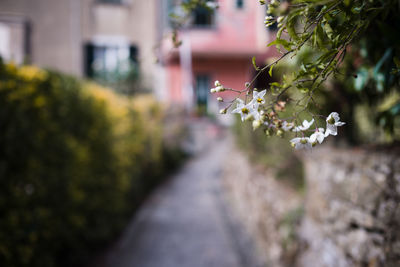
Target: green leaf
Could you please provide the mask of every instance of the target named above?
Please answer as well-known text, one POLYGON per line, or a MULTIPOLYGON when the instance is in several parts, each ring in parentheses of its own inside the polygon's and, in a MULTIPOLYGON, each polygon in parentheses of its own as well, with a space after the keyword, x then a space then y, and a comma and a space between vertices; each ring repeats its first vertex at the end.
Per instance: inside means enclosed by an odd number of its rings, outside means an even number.
POLYGON ((292 16, 288 21, 289 22, 285 25, 287 26, 287 31, 290 37, 294 40, 299 40, 299 37, 296 32, 295 29, 296 16, 292 16))
POLYGON ((322 47, 323 45, 324 47, 324 31, 321 25, 322 24, 318 24, 316 27, 316 37, 317 41, 316 39, 318 45, 322 47))
POLYGON ((279 87, 277 88, 281 87, 281 84, 277 82, 273 82, 269 84, 271 85, 269 86, 274 87, 279 87))
POLYGON ((319 62, 323 63, 324 61, 328 61, 332 58, 331 57, 335 55, 338 51, 337 49, 332 49, 330 50, 329 50, 325 53, 320 56, 317 60, 318 64, 319 62))
POLYGON ((284 29, 286 29, 285 25, 284 27, 281 27, 278 31, 276 37, 276 39, 281 39, 281 36, 284 29))
POLYGON ((268 74, 269 72, 270 77, 272 77, 272 73, 273 67, 276 65, 274 64, 270 66, 269 70, 268 74))
POLYGON ((259 71, 260 69, 256 64, 256 58, 254 55, 252 58, 252 62, 253 66, 256 71, 259 71))
POLYGON ((291 43, 284 39, 277 39, 273 41, 267 45, 268 47, 274 45, 279 49, 279 45, 282 45, 286 50, 290 51, 291 49, 291 43))
POLYGON ((309 88, 304 87, 300 87, 299 90, 300 92, 304 94, 309 92, 310 91, 309 88))

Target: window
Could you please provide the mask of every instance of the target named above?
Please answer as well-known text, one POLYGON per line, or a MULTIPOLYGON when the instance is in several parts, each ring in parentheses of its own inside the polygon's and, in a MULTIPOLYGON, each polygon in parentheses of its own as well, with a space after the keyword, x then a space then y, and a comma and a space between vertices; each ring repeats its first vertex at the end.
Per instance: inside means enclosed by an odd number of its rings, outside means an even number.
POLYGON ((236 0, 236 8, 239 9, 243 9, 244 5, 244 0, 236 0))
POLYGON ((208 98, 210 85, 210 76, 205 74, 199 74, 201 75, 196 75, 196 80, 195 78, 196 85, 195 90, 196 94, 196 102, 199 112, 199 113, 204 114, 206 113, 207 109, 208 98))
POLYGON ((199 6, 193 12, 193 25, 196 26, 204 27, 211 26, 214 24, 215 16, 215 11, 213 10, 211 10, 205 7, 199 6))
POLYGON ((97 1, 103 3, 116 4, 122 4, 123 2, 123 0, 99 0, 97 1))
POLYGON ((137 50, 135 46, 121 45, 99 45, 89 44, 85 46, 86 61, 85 64, 85 72, 88 77, 104 82, 109 82, 111 83, 118 82, 127 78, 131 74, 133 70, 137 70, 137 50))
POLYGON ((15 17, 0 17, 0 57, 6 61, 13 61, 18 64, 21 64, 28 60, 30 55, 29 36, 30 31, 29 24, 21 18, 15 17))

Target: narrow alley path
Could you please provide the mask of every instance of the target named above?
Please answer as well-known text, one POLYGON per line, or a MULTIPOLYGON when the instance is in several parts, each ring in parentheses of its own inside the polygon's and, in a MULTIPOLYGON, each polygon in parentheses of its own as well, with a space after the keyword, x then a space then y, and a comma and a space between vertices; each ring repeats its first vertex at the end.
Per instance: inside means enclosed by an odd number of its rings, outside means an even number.
POLYGON ((205 148, 189 161, 170 181, 154 192, 137 214, 121 239, 105 258, 105 267, 230 267, 250 267, 259 266, 253 256, 250 243, 237 222, 233 221, 223 197, 220 175, 225 153, 229 153, 230 141, 225 138, 217 141, 206 133, 201 133, 196 138, 203 137, 205 148))

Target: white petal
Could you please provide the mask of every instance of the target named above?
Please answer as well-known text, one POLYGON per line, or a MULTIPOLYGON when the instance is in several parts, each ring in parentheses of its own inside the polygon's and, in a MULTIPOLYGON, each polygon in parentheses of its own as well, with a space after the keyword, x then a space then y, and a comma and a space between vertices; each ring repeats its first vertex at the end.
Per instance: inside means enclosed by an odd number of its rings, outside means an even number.
POLYGON ((306 120, 303 121, 303 126, 306 127, 307 130, 314 122, 314 119, 313 119, 309 122, 306 120))
POLYGON ((317 135, 317 141, 321 144, 323 141, 325 137, 323 133, 319 132, 317 135))
POLYGON ((244 105, 244 101, 240 98, 236 98, 236 101, 238 102, 238 106, 240 104, 242 104, 244 105))
POLYGON ((297 137, 298 138, 294 138, 290 140, 291 143, 295 143, 296 144, 300 142, 301 138, 297 137))
POLYGON ((231 111, 231 113, 241 113, 241 109, 243 109, 241 107, 237 107, 237 108, 231 111))
POLYGON ((316 136, 317 133, 313 133, 310 137, 310 142, 312 142, 312 143, 316 141, 317 137, 317 134, 316 136))
POLYGON ((330 125, 332 124, 327 123, 327 133, 329 130, 329 134, 332 135, 336 136, 337 134, 337 127, 334 125, 330 125))

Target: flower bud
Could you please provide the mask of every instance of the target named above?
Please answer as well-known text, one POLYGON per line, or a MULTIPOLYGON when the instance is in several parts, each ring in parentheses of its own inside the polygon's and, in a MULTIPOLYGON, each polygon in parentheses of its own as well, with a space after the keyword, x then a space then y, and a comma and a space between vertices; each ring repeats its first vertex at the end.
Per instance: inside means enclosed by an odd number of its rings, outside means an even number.
POLYGON ((216 92, 221 92, 225 91, 225 88, 222 86, 220 85, 215 88, 216 90, 216 92))
POLYGON ((278 24, 279 24, 283 21, 284 17, 283 16, 279 16, 277 19, 278 24))
POLYGON ((246 82, 245 85, 246 88, 250 87, 250 83, 248 82, 246 82))
POLYGON ((223 102, 223 101, 222 97, 217 97, 217 101, 222 102, 223 102))
POLYGON ((221 84, 217 79, 214 83, 215 87, 221 86, 221 84))
POLYGON ((227 108, 223 108, 225 109, 222 109, 218 112, 221 114, 226 114, 227 112, 227 108))
POLYGON ((245 118, 245 121, 250 121, 254 119, 254 116, 252 114, 248 114, 245 118))
POLYGON ((211 88, 210 91, 210 93, 216 93, 216 89, 215 88, 211 88))
POLYGON ((253 130, 254 130, 258 129, 261 125, 262 124, 260 120, 255 120, 252 122, 253 130))
MULTIPOLYGON (((260 120, 261 118, 261 121, 265 122, 268 118, 265 114, 262 114, 260 120)), ((262 110, 260 113, 261 115, 262 110)))
POLYGON ((283 132, 280 128, 279 130, 277 130, 276 134, 277 136, 282 138, 284 134, 284 130, 283 132))

